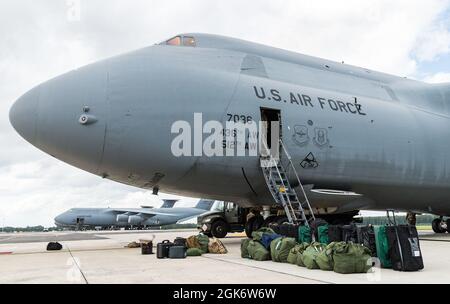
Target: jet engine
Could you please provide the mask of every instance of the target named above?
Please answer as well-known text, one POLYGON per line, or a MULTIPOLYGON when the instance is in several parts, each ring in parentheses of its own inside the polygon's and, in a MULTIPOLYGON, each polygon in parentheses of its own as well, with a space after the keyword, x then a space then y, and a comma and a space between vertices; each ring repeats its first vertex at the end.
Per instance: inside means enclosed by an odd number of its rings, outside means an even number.
POLYGON ((125 214, 119 214, 118 216, 117 214, 116 220, 117 222, 124 223, 128 222, 128 220, 129 216, 125 214))
POLYGON ((140 225, 143 221, 144 220, 141 216, 137 215, 132 215, 128 217, 128 223, 131 225, 140 225))

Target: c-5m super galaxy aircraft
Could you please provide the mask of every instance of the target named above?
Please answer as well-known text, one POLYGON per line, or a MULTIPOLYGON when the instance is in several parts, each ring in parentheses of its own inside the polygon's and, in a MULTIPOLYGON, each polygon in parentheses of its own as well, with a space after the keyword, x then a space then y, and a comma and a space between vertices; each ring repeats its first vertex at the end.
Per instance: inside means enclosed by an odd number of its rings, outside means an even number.
POLYGON ((180 221, 191 219, 211 210, 214 200, 202 200, 197 203, 195 207, 178 207, 172 208, 174 200, 164 200, 164 205, 160 208, 151 208, 147 207, 143 208, 73 208, 55 217, 55 223, 58 227, 83 228, 91 228, 100 227, 104 228, 119 227, 131 227, 144 228, 156 226, 161 226, 175 224, 180 221))
MULTIPOLYGON (((18 99, 10 111, 10 121, 19 134, 38 148, 59 159, 96 175, 133 186, 176 194, 235 202, 244 207, 262 207, 267 220, 270 207, 280 207, 290 200, 286 197, 305 190, 314 214, 328 220, 347 219, 361 209, 381 210, 392 209, 418 213, 431 213, 441 216, 450 216, 450 84, 433 85, 232 38, 206 34, 181 34, 161 43, 86 66, 62 75, 37 86, 18 99), (246 124, 263 121, 271 121, 280 124, 280 141, 290 156, 296 174, 288 174, 277 164, 270 173, 261 168, 260 157, 209 157, 194 152, 192 156, 175 156, 170 149, 174 136, 171 129, 173 122, 181 120, 194 125, 194 113, 202 113, 203 121, 215 120, 224 123, 230 120, 246 124), (271 177, 273 172, 279 177, 278 182, 271 177)), ((434 231, 445 232, 446 224, 440 217, 433 222, 434 231)), ((282 154, 280 159, 290 159, 282 154)), ((297 199, 304 206, 304 199, 297 199)))

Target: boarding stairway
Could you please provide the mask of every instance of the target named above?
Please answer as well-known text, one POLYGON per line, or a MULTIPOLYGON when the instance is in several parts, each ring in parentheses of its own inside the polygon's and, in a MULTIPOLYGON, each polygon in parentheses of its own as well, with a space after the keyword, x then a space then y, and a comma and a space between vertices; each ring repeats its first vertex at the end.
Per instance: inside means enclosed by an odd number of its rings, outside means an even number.
POLYGON ((279 141, 281 151, 279 157, 277 158, 268 153, 269 148, 265 147, 267 153, 261 155, 260 159, 260 163, 267 186, 277 204, 283 207, 289 223, 309 226, 311 222, 315 220, 314 214, 304 188, 301 182, 298 174, 294 166, 290 155, 281 139, 279 141), (297 182, 298 186, 301 190, 301 196, 302 200, 299 199, 299 196, 289 181, 290 178, 297 182), (305 215, 305 210, 309 211, 309 218, 305 215))

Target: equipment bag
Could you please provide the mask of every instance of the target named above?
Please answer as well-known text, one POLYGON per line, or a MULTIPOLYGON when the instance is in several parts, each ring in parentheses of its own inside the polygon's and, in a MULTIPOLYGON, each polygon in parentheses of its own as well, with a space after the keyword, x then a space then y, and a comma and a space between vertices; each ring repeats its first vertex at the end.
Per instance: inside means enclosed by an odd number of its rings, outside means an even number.
POLYGON ((179 245, 174 245, 169 248, 169 253, 168 257, 172 259, 182 258, 186 258, 187 254, 186 250, 187 250, 185 246, 179 245))
POLYGON ((214 237, 214 238, 209 241, 208 249, 209 253, 218 254, 225 254, 228 252, 226 248, 222 242, 218 239, 214 237))
POLYGON ((187 247, 187 243, 186 238, 178 237, 177 236, 173 242, 176 245, 184 246, 187 247))
POLYGON ((316 262, 317 257, 321 252, 325 250, 326 245, 316 242, 314 242, 303 252, 302 257, 302 261, 305 266, 309 269, 319 269, 319 267, 316 262))
POLYGON ((165 240, 160 243, 157 244, 157 258, 161 259, 162 258, 168 258, 169 256, 169 248, 175 244, 171 243, 169 240, 165 240))
POLYGON ((399 225, 397 226, 387 226, 386 229, 387 236, 389 243, 389 256, 392 263, 392 269, 400 271, 417 271, 423 269, 424 267, 417 230, 415 226, 407 225, 399 225))
POLYGON ((278 231, 277 233, 282 236, 286 237, 290 237, 296 239, 297 241, 298 237, 298 229, 299 225, 298 224, 284 223, 277 226, 278 231))
POLYGON ((241 257, 244 258, 251 258, 248 251, 248 246, 251 239, 246 238, 241 240, 241 247, 240 245, 241 253, 241 257))
POLYGON ((296 262, 295 264, 302 267, 306 267, 305 266, 303 262, 303 254, 305 251, 310 245, 309 243, 301 243, 298 248, 298 252, 296 262))
POLYGON ((198 234, 197 238, 200 245, 200 249, 202 249, 203 253, 208 253, 209 237, 203 234, 198 234))
POLYGON ((365 273, 369 271, 372 266, 372 259, 370 255, 370 250, 364 246, 360 244, 354 243, 338 242, 333 247, 333 264, 334 262, 333 270, 338 273, 346 274, 353 273, 365 273))
POLYGON ((260 261, 270 260, 270 253, 261 243, 257 241, 251 240, 248 245, 247 249, 250 257, 251 258, 255 260, 260 261))
POLYGON ((357 235, 358 243, 363 245, 368 248, 371 252, 371 256, 373 257, 377 257, 376 247, 375 234, 374 229, 372 225, 368 225, 366 226, 358 226, 357 229, 357 235))
POLYGON ((63 246, 58 242, 49 242, 47 245, 47 249, 48 251, 52 251, 61 250, 63 246))
POLYGON ((333 242, 329 244, 328 244, 323 251, 318 254, 315 261, 321 270, 330 271, 332 271, 334 267, 333 258, 333 256, 334 248, 337 243, 338 242, 333 242))
POLYGON ((198 240, 198 237, 194 235, 190 236, 186 239, 186 244, 188 249, 191 248, 197 248, 201 249, 201 246, 198 240))
POLYGON ((350 242, 357 243, 357 228, 355 224, 349 224, 351 225, 346 225, 342 226, 342 241, 346 242, 350 242))
POLYGON ((311 227, 303 225, 298 227, 298 234, 299 236, 298 241, 301 243, 311 243, 312 241, 311 227))
POLYGON ((257 241, 261 241, 264 235, 271 235, 276 234, 274 230, 270 228, 264 227, 261 228, 256 231, 253 231, 251 235, 253 240, 257 241))
POLYGON ((338 225, 329 225, 328 228, 328 241, 331 242, 338 242, 342 241, 342 226, 338 225))
POLYGON ((328 224, 324 225, 317 227, 318 235, 318 241, 323 244, 327 244, 329 243, 328 232, 328 224))
POLYGON ((392 264, 389 255, 389 243, 387 237, 386 231, 386 227, 385 225, 379 226, 377 224, 374 228, 376 247, 377 256, 380 261, 381 265, 381 267, 386 268, 392 268, 392 264))
POLYGON ((186 255, 189 256, 201 256, 203 252, 202 251, 201 249, 197 248, 189 248, 188 250, 187 248, 186 255))
POLYGON ((272 241, 282 236, 278 234, 272 234, 265 233, 262 237, 261 242, 264 246, 266 249, 270 250, 270 245, 272 241))
POLYGON ((302 245, 301 244, 297 244, 290 250, 287 259, 287 263, 294 264, 298 263, 297 262, 298 256, 300 254, 300 250, 302 247, 302 245))
POLYGON ((297 244, 296 240, 293 238, 284 237, 280 237, 272 241, 270 245, 270 251, 271 257, 274 262, 278 262, 285 263, 287 262, 287 258, 291 249, 297 244))

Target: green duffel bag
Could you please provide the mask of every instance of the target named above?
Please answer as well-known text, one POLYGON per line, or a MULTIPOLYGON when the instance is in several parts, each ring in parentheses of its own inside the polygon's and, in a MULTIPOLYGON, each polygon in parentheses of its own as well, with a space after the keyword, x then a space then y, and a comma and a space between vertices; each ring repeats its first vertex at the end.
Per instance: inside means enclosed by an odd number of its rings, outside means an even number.
POLYGON ((325 250, 326 245, 316 242, 314 242, 303 252, 302 257, 302 261, 305 266, 309 269, 319 269, 319 267, 316 262, 317 257, 321 252, 325 250))
POLYGON ((290 250, 287 259, 287 263, 294 264, 296 264, 297 263, 298 255, 301 254, 300 251, 302 247, 302 245, 301 244, 297 244, 290 250))
POLYGON ((241 252, 241 257, 244 258, 250 258, 250 256, 248 252, 248 246, 251 240, 251 239, 246 238, 241 240, 241 248, 240 246, 241 252))
POLYGON ((263 261, 270 260, 270 253, 261 243, 257 241, 251 240, 249 243, 247 248, 248 252, 250 258, 259 261, 263 261))
POLYGON ((312 237, 311 228, 308 226, 301 225, 298 229, 298 242, 301 243, 312 243, 312 237))
POLYGON ((322 252, 320 252, 316 258, 316 262, 320 269, 323 270, 328 271, 332 271, 334 267, 333 257, 334 249, 335 245, 339 242, 333 242, 329 244, 328 244, 322 252))
POLYGON ((208 253, 209 237, 203 234, 198 234, 197 238, 203 252, 204 253, 208 253))
POLYGON ((386 268, 392 268, 392 264, 389 255, 389 243, 387 237, 386 230, 386 226, 384 225, 381 226, 377 225, 374 228, 375 238, 377 257, 379 258, 381 265, 381 267, 386 268))
POLYGON ((261 228, 256 231, 253 231, 251 235, 253 240, 257 241, 261 241, 263 235, 266 234, 275 234, 274 230, 270 228, 264 227, 261 228))
POLYGON ((303 255, 304 251, 311 245, 308 243, 302 243, 300 244, 299 244, 297 257, 296 262, 295 264, 302 267, 306 267, 305 266, 303 262, 303 255))
POLYGON ((201 256, 203 252, 201 249, 197 248, 188 248, 186 252, 186 255, 189 256, 201 256))
POLYGON ((329 244, 328 231, 328 224, 324 225, 317 227, 318 235, 318 242, 322 243, 323 244, 329 244))
POLYGON ((277 262, 286 263, 290 251, 297 243, 295 239, 294 238, 284 237, 279 237, 271 242, 270 247, 270 251, 271 257, 274 262, 277 262))
POLYGON ((354 243, 339 242, 334 245, 333 252, 333 261, 334 265, 333 270, 338 273, 346 274, 353 273, 366 273, 371 269, 372 265, 371 250, 362 245, 354 243))

